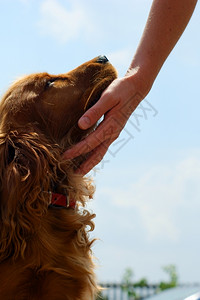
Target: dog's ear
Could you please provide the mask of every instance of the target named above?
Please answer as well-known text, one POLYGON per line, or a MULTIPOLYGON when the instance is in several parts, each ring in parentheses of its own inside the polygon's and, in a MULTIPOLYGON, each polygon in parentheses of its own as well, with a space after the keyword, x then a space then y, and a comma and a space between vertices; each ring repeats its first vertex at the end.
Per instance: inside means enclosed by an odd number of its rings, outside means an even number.
POLYGON ((48 207, 49 195, 42 191, 48 191, 51 183, 55 163, 55 159, 48 144, 41 141, 37 133, 19 133, 15 131, 6 135, 0 134, 0 261, 3 255, 4 259, 10 255, 17 256, 25 250, 26 246, 26 239, 30 238, 36 226, 39 226, 42 215, 45 213, 48 207))

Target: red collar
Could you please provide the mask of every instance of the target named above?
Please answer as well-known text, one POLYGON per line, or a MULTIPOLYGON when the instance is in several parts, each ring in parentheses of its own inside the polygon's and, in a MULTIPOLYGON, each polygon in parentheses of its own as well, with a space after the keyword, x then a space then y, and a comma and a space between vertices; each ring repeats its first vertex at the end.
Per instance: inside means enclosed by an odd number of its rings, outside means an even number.
POLYGON ((55 205, 64 207, 69 208, 75 209, 76 207, 76 201, 71 199, 71 200, 69 199, 67 195, 65 195, 57 193, 52 193, 51 191, 50 195, 51 193, 51 205, 55 205))

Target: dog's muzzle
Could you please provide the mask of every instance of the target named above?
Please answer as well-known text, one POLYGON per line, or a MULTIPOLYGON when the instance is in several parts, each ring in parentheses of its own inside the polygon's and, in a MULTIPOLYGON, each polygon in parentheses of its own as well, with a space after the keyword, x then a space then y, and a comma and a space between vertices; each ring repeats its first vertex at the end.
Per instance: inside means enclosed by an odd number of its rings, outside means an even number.
POLYGON ((98 56, 98 57, 96 61, 98 63, 104 64, 108 62, 109 61, 107 57, 105 55, 102 55, 98 56))

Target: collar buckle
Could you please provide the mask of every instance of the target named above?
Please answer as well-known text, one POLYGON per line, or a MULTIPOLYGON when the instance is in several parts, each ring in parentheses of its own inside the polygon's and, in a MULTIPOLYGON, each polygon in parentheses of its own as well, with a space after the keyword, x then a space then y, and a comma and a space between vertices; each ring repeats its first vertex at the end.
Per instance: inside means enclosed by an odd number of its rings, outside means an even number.
POLYGON ((63 194, 55 193, 50 191, 49 193, 50 195, 50 204, 56 206, 64 207, 67 208, 71 208, 75 209, 76 207, 76 201, 72 199, 71 201, 66 193, 64 196, 63 194))

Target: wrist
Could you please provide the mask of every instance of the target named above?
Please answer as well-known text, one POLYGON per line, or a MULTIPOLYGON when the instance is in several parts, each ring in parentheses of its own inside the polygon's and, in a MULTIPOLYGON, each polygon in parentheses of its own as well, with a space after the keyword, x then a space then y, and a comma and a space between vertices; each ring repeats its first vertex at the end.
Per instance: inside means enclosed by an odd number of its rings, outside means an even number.
POLYGON ((131 83, 135 85, 137 84, 137 88, 138 92, 142 95, 143 98, 148 94, 151 89, 157 75, 159 71, 154 68, 153 67, 151 62, 150 64, 147 60, 145 63, 143 59, 141 63, 139 60, 139 62, 133 59, 132 63, 127 71, 126 75, 125 75, 130 82, 131 83))

